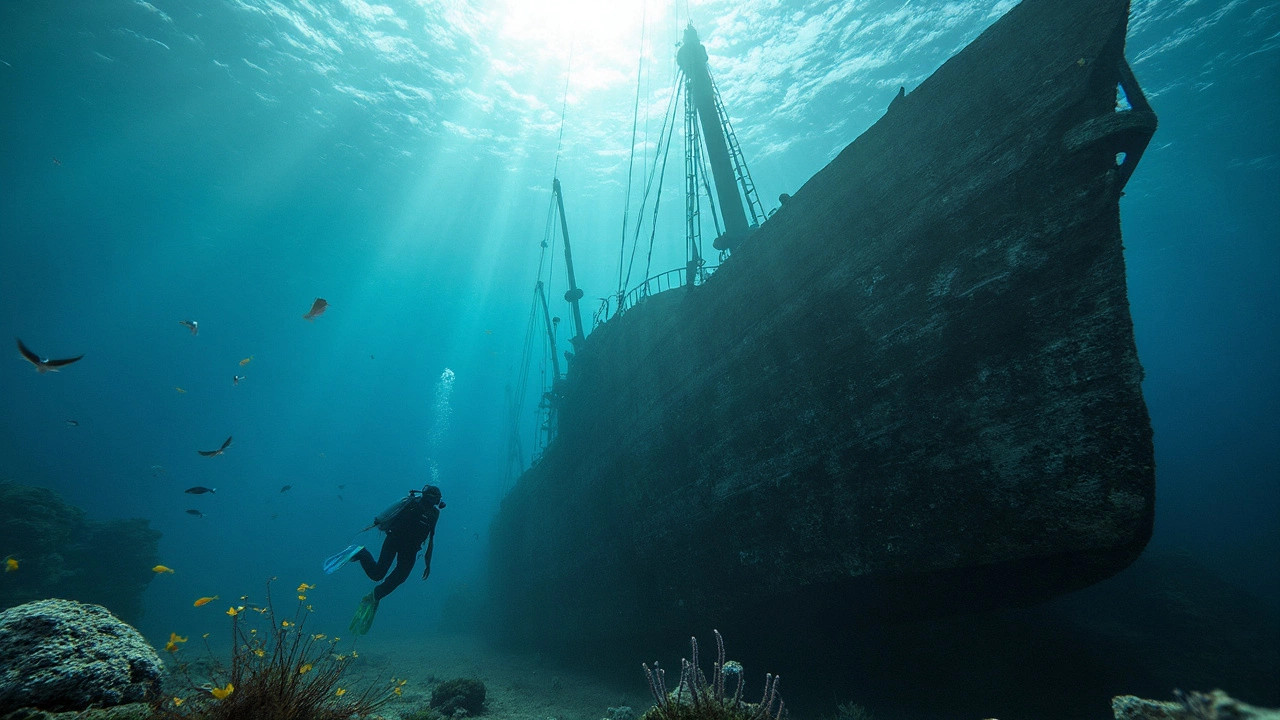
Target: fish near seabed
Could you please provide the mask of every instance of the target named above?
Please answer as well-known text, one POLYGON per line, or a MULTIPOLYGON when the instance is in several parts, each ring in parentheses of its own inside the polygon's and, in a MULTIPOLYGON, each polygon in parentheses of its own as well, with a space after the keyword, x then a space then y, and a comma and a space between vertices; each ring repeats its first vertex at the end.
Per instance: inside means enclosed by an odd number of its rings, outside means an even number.
POLYGON ((322 298, 316 298, 311 308, 306 314, 302 316, 305 320, 310 321, 321 315, 327 310, 328 304, 326 300, 322 298))
POLYGON ((231 444, 232 438, 230 435, 224 442, 219 449, 208 451, 197 451, 201 456, 208 457, 214 457, 222 454, 231 444))
POLYGON ((72 358, 60 359, 53 359, 41 358, 32 351, 19 339, 15 337, 18 348, 23 358, 34 365, 38 372, 42 374, 49 372, 58 372, 60 368, 75 362, 83 358, 83 354, 72 358))

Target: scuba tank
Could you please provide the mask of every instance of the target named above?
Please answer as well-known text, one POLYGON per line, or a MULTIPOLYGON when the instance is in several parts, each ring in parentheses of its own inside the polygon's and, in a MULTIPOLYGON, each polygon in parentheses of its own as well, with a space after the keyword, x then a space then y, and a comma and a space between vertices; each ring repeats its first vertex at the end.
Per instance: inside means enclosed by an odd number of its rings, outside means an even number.
MULTIPOLYGON (((365 529, 367 530, 375 527, 385 532, 395 529, 398 522, 403 516, 405 511, 410 505, 425 502, 422 496, 422 491, 414 489, 409 491, 407 496, 390 505, 375 517, 373 524, 365 529)), ((446 505, 442 502, 438 502, 438 507, 442 508, 446 505)))

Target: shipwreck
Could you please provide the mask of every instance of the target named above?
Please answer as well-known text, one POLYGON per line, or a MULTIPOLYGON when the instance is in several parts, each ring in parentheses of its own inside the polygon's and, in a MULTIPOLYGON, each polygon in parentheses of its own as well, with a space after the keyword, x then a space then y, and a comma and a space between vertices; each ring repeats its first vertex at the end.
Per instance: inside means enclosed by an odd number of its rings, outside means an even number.
POLYGON ((554 440, 513 485, 491 527, 491 582, 495 627, 508 636, 533 640, 586 639, 758 614, 771 607, 824 608, 856 617, 909 618, 1031 604, 1095 583, 1124 569, 1140 554, 1152 533, 1155 481, 1152 437, 1126 291, 1119 204, 1126 184, 1156 128, 1156 119, 1124 57, 1128 0, 1024 0, 909 93, 899 92, 884 115, 766 219, 758 204, 718 95, 704 87, 706 53, 693 33, 680 49, 699 163, 709 164, 719 200, 717 249, 732 251, 711 276, 696 253, 666 289, 648 284, 588 335, 577 318, 571 363, 546 396, 554 407, 554 440))

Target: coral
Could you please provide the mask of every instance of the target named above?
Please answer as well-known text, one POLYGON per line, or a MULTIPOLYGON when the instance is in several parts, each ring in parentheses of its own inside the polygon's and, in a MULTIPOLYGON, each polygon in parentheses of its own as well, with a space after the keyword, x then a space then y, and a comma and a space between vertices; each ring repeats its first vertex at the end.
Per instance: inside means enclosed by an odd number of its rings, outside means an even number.
POLYGON ((53 599, 28 603, 0 613, 0 713, 31 707, 53 710, 80 710, 93 706, 110 706, 146 701, 156 697, 163 675, 163 666, 155 651, 135 629, 119 620, 103 607, 67 600, 53 599))
POLYGON ((102 605, 127 622, 135 622, 142 614, 141 595, 155 575, 149 569, 158 563, 158 532, 151 529, 146 520, 89 521, 80 509, 66 503, 52 490, 8 482, 0 482, 0 557, 13 557, 21 564, 16 572, 6 574, 5 582, 0 584, 0 609, 50 597, 58 597, 102 605))
POLYGON ((608 707, 606 716, 601 720, 635 720, 635 715, 633 709, 628 706, 622 706, 618 707, 608 707))
POLYGON ((1112 709, 1116 720, 1280 720, 1280 711, 1257 708, 1235 700, 1219 689, 1209 693, 1175 691, 1175 702, 1166 702, 1147 700, 1131 696, 1119 696, 1112 699, 1112 709))
POLYGON ((656 704, 644 713, 640 720, 784 720, 785 707, 778 693, 780 678, 766 673, 761 703, 753 704, 742 700, 745 673, 740 664, 731 661, 726 664, 723 639, 718 631, 714 631, 717 643, 717 659, 712 666, 712 677, 710 683, 698 666, 698 650, 696 638, 691 638, 691 660, 683 660, 679 682, 676 691, 668 691, 665 682, 665 671, 656 666, 652 670, 642 663, 656 704), (727 678, 734 678, 733 694, 729 694, 726 689, 727 678))
POLYGON ((468 715, 477 715, 483 712, 486 698, 486 688, 483 682, 477 679, 463 678, 456 678, 442 682, 433 690, 429 706, 447 716, 455 716, 458 710, 463 710, 468 715))

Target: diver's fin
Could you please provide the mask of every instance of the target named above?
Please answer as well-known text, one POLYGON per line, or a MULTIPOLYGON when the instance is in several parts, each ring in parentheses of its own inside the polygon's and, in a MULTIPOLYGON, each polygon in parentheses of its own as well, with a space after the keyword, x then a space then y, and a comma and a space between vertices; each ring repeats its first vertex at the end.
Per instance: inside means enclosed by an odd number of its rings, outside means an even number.
POLYGON ((367 634, 375 617, 379 602, 375 594, 371 592, 362 598, 362 600, 349 626, 350 631, 356 635, 363 635, 367 634))
POLYGON ((354 556, 364 549, 364 545, 353 544, 336 554, 326 559, 323 564, 323 569, 326 574, 331 574, 354 558, 354 556))

